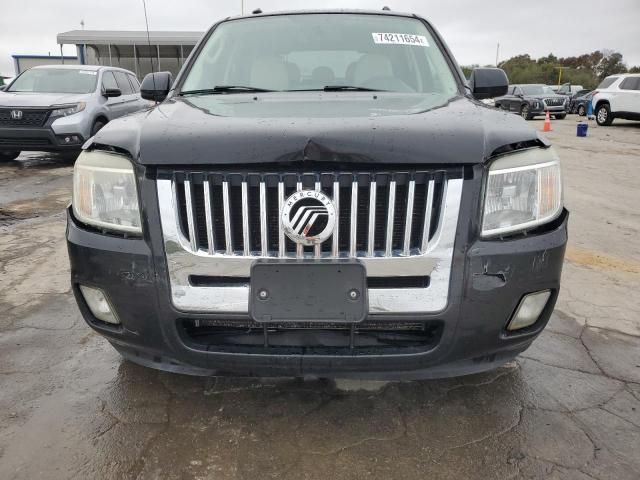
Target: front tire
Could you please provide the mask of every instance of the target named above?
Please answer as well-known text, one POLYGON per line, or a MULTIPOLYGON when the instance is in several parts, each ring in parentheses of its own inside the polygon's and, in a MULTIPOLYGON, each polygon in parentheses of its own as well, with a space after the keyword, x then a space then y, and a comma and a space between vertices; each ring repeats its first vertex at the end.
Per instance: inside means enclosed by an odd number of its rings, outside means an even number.
POLYGON ((99 130, 103 128, 106 124, 107 122, 104 121, 100 119, 99 119, 94 122, 94 123, 91 130, 91 136, 93 136, 97 134, 99 130))
POLYGON ((19 156, 21 152, 19 151, 2 151, 4 152, 0 152, 0 161, 10 161, 15 160, 19 156))
POLYGON ((598 106, 596 112, 596 121, 599 126, 610 126, 613 120, 613 116, 611 112, 609 104, 604 103, 598 106))
POLYGON ((579 116, 585 116, 586 114, 586 109, 584 105, 580 105, 577 112, 579 116))
POLYGON ((532 118, 531 114, 530 113, 530 108, 528 104, 526 104, 521 107, 520 115, 526 120, 531 120, 532 118))
POLYGON ((565 119, 566 117, 566 113, 564 114, 560 114, 554 115, 556 119, 561 120, 565 119))

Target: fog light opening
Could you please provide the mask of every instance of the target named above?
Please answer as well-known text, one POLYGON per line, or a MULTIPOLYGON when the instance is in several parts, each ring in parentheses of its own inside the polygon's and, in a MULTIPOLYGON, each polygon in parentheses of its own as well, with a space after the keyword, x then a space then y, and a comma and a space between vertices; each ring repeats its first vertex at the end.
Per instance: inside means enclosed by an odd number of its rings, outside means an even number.
POLYGON ((546 290, 525 295, 520 302, 512 318, 507 326, 507 331, 517 331, 529 327, 537 322, 546 306, 551 295, 551 290, 546 290))
POLYGON ((79 287, 87 305, 94 316, 97 319, 110 324, 117 325, 121 323, 117 317, 115 312, 111 306, 105 293, 101 289, 80 285, 79 287))

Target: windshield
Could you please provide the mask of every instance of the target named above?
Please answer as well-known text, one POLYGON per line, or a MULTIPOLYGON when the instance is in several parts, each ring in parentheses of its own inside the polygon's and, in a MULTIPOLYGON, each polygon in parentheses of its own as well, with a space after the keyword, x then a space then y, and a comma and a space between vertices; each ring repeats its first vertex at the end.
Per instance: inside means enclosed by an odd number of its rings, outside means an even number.
POLYGON ((533 95, 554 94, 553 90, 549 87, 542 85, 522 85, 521 88, 525 96, 526 95, 533 95))
POLYGON ((543 92, 546 94, 555 94, 554 90, 550 87, 548 86, 544 86, 543 88, 543 92))
MULTIPOLYGON (((182 92, 206 90, 222 86, 238 86, 280 91, 320 90, 333 86, 400 92, 434 93, 451 98, 457 94, 458 88, 453 75, 442 53, 423 23, 417 19, 379 15, 353 14, 301 14, 241 19, 220 24, 207 41, 188 74, 181 88, 182 92)), ((232 93, 242 93, 238 88, 232 93)))
POLYGON ((51 68, 39 68, 26 71, 17 78, 7 91, 16 92, 51 93, 61 93, 80 94, 93 92, 96 88, 97 72, 90 70, 51 68))

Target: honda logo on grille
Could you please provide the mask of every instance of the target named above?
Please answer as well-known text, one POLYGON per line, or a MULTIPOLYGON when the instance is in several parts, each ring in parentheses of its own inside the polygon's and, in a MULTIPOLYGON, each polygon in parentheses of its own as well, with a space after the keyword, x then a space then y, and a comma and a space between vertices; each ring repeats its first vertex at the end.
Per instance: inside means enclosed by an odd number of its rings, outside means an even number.
POLYGON ((281 214, 281 219, 284 231, 289 238, 298 244, 307 245, 320 244, 330 237, 334 230, 336 214, 334 205, 331 199, 322 192, 313 190, 299 190, 286 199, 281 214))
POLYGON ((21 120, 23 117, 23 112, 20 110, 12 110, 10 114, 11 115, 11 119, 16 120, 21 120))

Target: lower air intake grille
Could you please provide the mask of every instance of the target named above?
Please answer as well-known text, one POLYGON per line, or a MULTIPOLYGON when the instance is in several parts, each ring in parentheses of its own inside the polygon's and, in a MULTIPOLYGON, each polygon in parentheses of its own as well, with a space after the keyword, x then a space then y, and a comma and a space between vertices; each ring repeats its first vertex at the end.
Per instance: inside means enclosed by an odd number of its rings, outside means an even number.
POLYGON ((405 354, 432 350, 439 342, 443 326, 442 322, 436 320, 425 322, 387 322, 367 321, 353 325, 343 324, 303 323, 261 324, 249 321, 220 321, 214 320, 185 319, 177 321, 182 340, 192 348, 207 351, 285 355, 364 355, 405 354))

